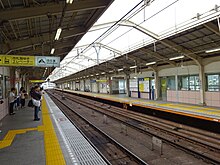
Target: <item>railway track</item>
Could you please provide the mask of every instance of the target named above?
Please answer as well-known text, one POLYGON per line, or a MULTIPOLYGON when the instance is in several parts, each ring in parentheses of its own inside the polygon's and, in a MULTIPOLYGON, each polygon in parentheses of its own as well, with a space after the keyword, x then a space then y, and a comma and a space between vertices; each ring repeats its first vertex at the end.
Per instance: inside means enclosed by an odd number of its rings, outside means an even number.
POLYGON ((91 143, 102 156, 106 159, 109 164, 126 165, 146 165, 148 164, 138 157, 133 153, 124 147, 105 133, 95 126, 85 118, 79 114, 75 112, 73 107, 60 99, 62 97, 58 97, 53 94, 49 92, 48 93, 49 95, 55 103, 63 112, 70 120, 91 143))
MULTIPOLYGON (((81 105, 88 107, 94 110, 104 114, 119 121, 125 125, 129 126, 145 133, 152 136, 159 138, 164 142, 168 143, 173 146, 177 147, 214 164, 220 164, 220 136, 217 134, 199 130, 197 129, 175 123, 144 115, 143 115, 130 111, 120 108, 111 106, 98 102, 76 96, 70 95, 72 94, 63 93, 64 96, 69 99, 76 102, 81 105), (134 121, 139 124, 133 125, 134 121)), ((58 91, 53 91, 54 93, 58 93, 58 91)))

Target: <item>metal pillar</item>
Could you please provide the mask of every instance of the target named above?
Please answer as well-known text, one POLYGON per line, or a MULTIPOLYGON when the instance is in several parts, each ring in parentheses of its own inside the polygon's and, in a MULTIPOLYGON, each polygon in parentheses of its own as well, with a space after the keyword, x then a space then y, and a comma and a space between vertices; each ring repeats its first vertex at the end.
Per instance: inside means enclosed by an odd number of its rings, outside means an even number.
POLYGON ((205 78, 204 67, 201 63, 199 66, 199 72, 200 86, 200 102, 202 105, 206 105, 205 100, 205 84, 206 86, 205 82, 205 78))
POLYGON ((83 79, 83 83, 84 87, 83 91, 86 91, 86 86, 85 79, 83 79))
POLYGON ((109 89, 109 94, 112 94, 112 84, 111 77, 108 77, 109 89))
POLYGON ((159 75, 157 70, 153 71, 155 72, 154 76, 155 80, 155 100, 159 100, 160 95, 159 94, 160 90, 159 83, 159 75))
POLYGON ((176 73, 175 78, 175 88, 176 94, 176 98, 179 102, 179 98, 178 85, 178 73, 176 73))
MULTIPOLYGON (((100 83, 96 81, 97 87, 97 93, 100 93, 100 83)), ((96 79, 99 80, 99 78, 96 79)))
POLYGON ((127 73, 125 77, 126 79, 126 95, 127 97, 131 97, 130 92, 130 81, 129 83, 130 75, 128 74, 127 73))

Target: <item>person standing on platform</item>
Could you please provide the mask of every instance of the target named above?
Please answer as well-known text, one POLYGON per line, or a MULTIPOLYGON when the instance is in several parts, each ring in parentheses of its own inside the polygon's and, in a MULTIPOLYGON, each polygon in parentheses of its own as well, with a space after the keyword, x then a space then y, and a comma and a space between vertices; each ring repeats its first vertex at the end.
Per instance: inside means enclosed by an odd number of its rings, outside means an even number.
POLYGON ((42 95, 41 97, 40 88, 39 86, 35 86, 33 92, 32 90, 31 95, 34 107, 34 121, 38 121, 41 119, 38 117, 38 113, 40 109, 41 101, 40 102, 42 95))
POLYGON ((14 106, 16 99, 15 92, 16 94, 16 89, 15 88, 11 88, 11 90, 9 96, 9 105, 10 103, 9 108, 9 113, 10 115, 14 115, 15 114, 14 111, 14 106))
POLYGON ((21 93, 21 108, 25 107, 25 99, 27 96, 27 92, 23 89, 21 93))
POLYGON ((16 106, 17 111, 20 107, 21 101, 21 94, 24 89, 24 87, 21 87, 19 91, 17 97, 16 102, 15 106, 16 104, 16 106))

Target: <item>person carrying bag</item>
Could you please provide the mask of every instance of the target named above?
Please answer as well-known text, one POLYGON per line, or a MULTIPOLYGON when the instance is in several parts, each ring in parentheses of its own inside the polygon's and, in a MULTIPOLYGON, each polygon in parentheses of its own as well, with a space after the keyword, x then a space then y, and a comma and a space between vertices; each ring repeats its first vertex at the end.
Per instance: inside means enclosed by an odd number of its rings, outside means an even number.
POLYGON ((39 86, 35 86, 33 92, 31 92, 31 94, 32 100, 31 98, 34 108, 34 121, 39 121, 40 119, 38 116, 39 110, 40 112, 41 101, 40 101, 42 96, 40 92, 40 88, 39 86))

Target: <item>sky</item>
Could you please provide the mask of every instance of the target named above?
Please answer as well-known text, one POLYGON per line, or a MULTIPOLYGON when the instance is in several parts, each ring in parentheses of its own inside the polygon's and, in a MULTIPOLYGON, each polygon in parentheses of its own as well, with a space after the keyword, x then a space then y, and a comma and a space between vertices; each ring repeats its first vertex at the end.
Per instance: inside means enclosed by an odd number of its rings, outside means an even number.
POLYGON ((106 24, 102 29, 93 31, 94 27, 86 34, 83 37, 61 63, 61 67, 55 69, 50 77, 51 80, 57 79, 62 76, 66 76, 72 74, 76 72, 97 64, 97 53, 99 58, 99 62, 103 62, 112 58, 118 55, 115 51, 123 52, 127 52, 131 51, 135 47, 140 46, 149 41, 153 39, 152 38, 133 28, 124 26, 115 26, 114 30, 109 35, 97 40, 98 37, 100 36, 115 22, 119 20, 133 8, 140 3, 140 5, 135 8, 136 14, 131 14, 124 18, 135 23, 141 26, 150 31, 159 35, 165 34, 168 29, 177 30, 179 26, 185 23, 187 25, 190 21, 197 20, 196 16, 198 12, 202 17, 214 12, 215 5, 220 6, 220 0, 151 0, 152 2, 147 6, 143 7, 144 3, 139 0, 115 0, 112 4, 106 11, 98 20, 94 25, 96 27, 100 27, 99 24, 106 24), (87 48, 87 44, 88 45, 96 41, 96 46, 92 46, 87 48), (106 45, 109 49, 99 46, 99 43, 106 45), (109 22, 114 22, 110 24, 108 24, 109 22), (78 55, 79 51, 81 53, 78 55), (88 56, 89 58, 85 57, 88 56), (88 49, 84 50, 86 48, 88 49))

